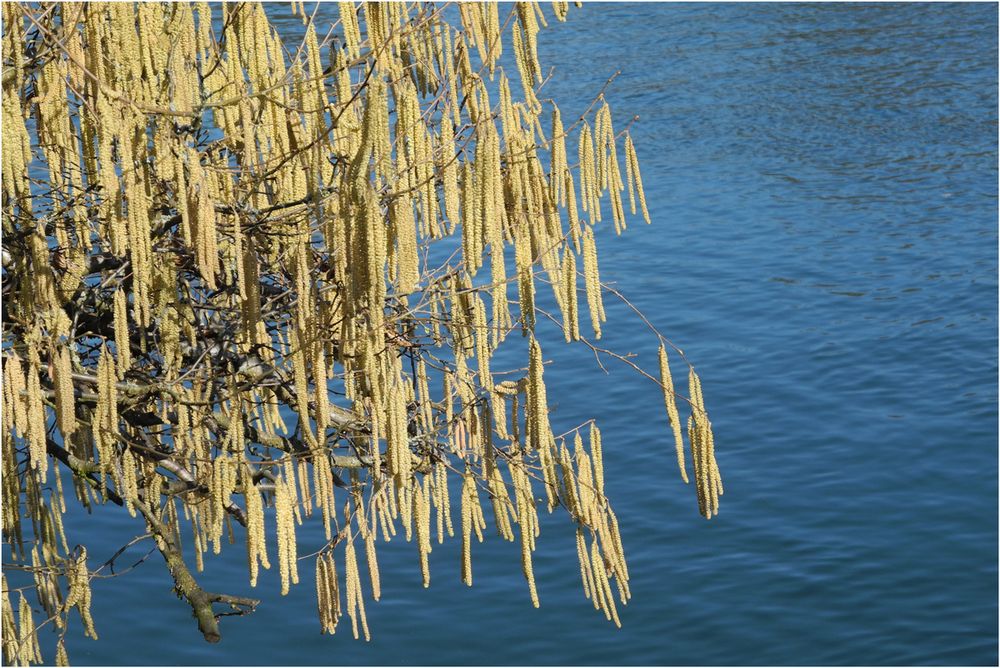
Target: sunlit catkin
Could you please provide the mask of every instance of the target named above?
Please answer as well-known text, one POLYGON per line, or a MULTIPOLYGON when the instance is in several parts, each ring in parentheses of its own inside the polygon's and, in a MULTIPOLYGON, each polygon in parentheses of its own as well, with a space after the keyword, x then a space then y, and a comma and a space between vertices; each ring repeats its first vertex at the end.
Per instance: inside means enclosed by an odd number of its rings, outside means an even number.
POLYGON ((342 28, 348 54, 350 59, 357 59, 360 55, 361 36, 357 16, 353 2, 339 2, 338 4, 342 28))
MULTIPOLYGON (((375 544, 375 528, 369 526, 364 507, 359 501, 357 506, 358 510, 356 518, 359 529, 359 533, 364 541, 366 557, 372 591, 373 600, 379 601, 381 597, 381 580, 375 544)), ((359 492, 358 499, 362 498, 359 492)))
MULTIPOLYGON (((630 135, 626 135, 625 149, 626 151, 626 167, 629 183, 630 199, 634 189, 641 207, 643 217, 647 224, 651 222, 647 208, 638 161, 633 142, 630 135)), ((633 214, 635 212, 634 202, 631 209, 633 214)))
POLYGON ((674 387, 669 367, 668 356, 665 347, 661 342, 659 349, 659 364, 660 380, 666 409, 674 436, 677 461, 682 478, 685 483, 689 483, 684 460, 684 446, 682 436, 680 419, 676 403, 674 387))
POLYGON ((592 421, 589 432, 591 457, 594 470, 594 479, 595 489, 598 496, 598 500, 603 506, 604 502, 604 493, 603 454, 601 438, 601 433, 596 424, 592 421))
POLYGON ((346 599, 347 614, 351 618, 353 635, 355 639, 359 639, 359 624, 367 642, 371 639, 367 624, 363 597, 360 585, 356 556, 351 528, 349 523, 345 529, 345 560, 346 582, 346 599))
POLYGON ((549 186, 553 203, 558 206, 566 201, 566 181, 564 177, 568 170, 566 143, 565 139, 566 135, 562 122, 559 108, 553 103, 551 135, 549 186))
POLYGON ((579 162, 582 209, 590 214, 591 225, 601 220, 601 214, 599 201, 600 189, 598 181, 593 139, 591 129, 588 123, 584 122, 580 133, 578 154, 579 162))
POLYGON ((292 469, 285 465, 286 475, 281 475, 275 484, 275 498, 279 570, 281 577, 281 595, 287 595, 290 585, 298 582, 296 540, 296 533, 293 507, 294 499, 294 491, 290 488, 294 481, 290 482, 287 477, 287 472, 292 469))
POLYGON ((472 586, 471 539, 473 527, 473 515, 472 506, 475 501, 471 498, 476 495, 474 479, 467 470, 463 478, 463 484, 461 492, 461 527, 462 531, 461 542, 461 581, 468 586, 472 586))
POLYGON ((614 600, 609 581, 607 567, 597 545, 597 540, 592 541, 591 550, 591 563, 595 581, 595 587, 598 591, 605 613, 615 624, 619 628, 622 626, 617 612, 617 607, 614 600))
POLYGON ((593 231, 588 225, 583 231, 583 258, 586 294, 592 325, 596 338, 601 339, 601 323, 606 320, 603 304, 602 291, 598 268, 597 254, 593 231))
POLYGON ((253 483, 252 476, 249 466, 245 463, 241 466, 241 473, 247 520, 247 533, 246 544, 250 586, 255 587, 257 582, 258 574, 258 565, 269 570, 270 566, 267 555, 264 515, 262 501, 259 493, 253 483))
POLYGON ((28 340, 26 394, 28 431, 29 461, 32 468, 37 471, 40 479, 45 480, 48 467, 47 444, 47 423, 40 382, 41 364, 39 352, 39 335, 35 331, 28 340))
POLYGON ((55 661, 54 665, 59 666, 69 666, 70 664, 67 652, 65 648, 64 640, 62 637, 57 641, 55 661))
POLYGON ((430 530, 430 509, 429 490, 430 480, 429 476, 424 476, 423 484, 413 483, 412 500, 415 518, 419 558, 423 584, 425 588, 430 586, 430 574, 428 556, 431 551, 430 530))
POLYGON ((315 572, 318 611, 321 627, 321 633, 334 634, 340 617, 342 613, 340 599, 339 585, 334 558, 332 552, 323 552, 316 557, 315 572))
POLYGON ((560 444, 559 455, 559 468, 561 475, 560 495, 564 502, 568 511, 579 521, 583 519, 584 514, 579 501, 579 497, 573 465, 573 461, 565 444, 560 444))
POLYGON ((551 432, 551 428, 549 423, 546 390, 543 378, 543 361, 541 347, 533 336, 530 343, 529 367, 527 393, 526 418, 529 428, 528 432, 530 449, 537 450, 541 448, 544 440, 548 438, 551 432))
POLYGON ((25 377, 19 356, 13 352, 3 355, 4 419, 11 428, 12 433, 16 433, 23 437, 28 433, 28 414, 27 414, 25 377))
POLYGON ((595 609, 598 609, 598 604, 595 592, 594 580, 588 552, 586 548, 585 540, 582 527, 578 526, 576 532, 576 541, 577 555, 580 566, 581 578, 582 587, 586 598, 592 599, 595 609))
POLYGON ((33 663, 39 663, 43 661, 38 641, 37 630, 30 605, 22 590, 20 597, 17 638, 18 642, 17 665, 29 665, 33 663))
POLYGON ((77 428, 77 422, 75 412, 75 403, 72 374, 73 372, 69 345, 63 345, 50 352, 50 356, 54 358, 53 362, 54 380, 56 388, 56 410, 59 428, 64 438, 70 438, 77 428))
POLYGON ((90 610, 91 600, 90 576, 86 565, 87 555, 86 549, 81 547, 79 555, 71 561, 67 573, 67 578, 69 590, 63 605, 65 610, 76 607, 80 615, 85 634, 96 640, 97 636, 90 610))
POLYGON ((119 289, 114 292, 113 302, 114 308, 114 325, 115 341, 119 378, 123 377, 124 372, 131 367, 131 348, 127 309, 127 298, 124 290, 119 289))
POLYGON ((580 339, 579 327, 576 259, 571 247, 567 246, 564 252, 564 256, 562 273, 565 304, 563 311, 563 327, 565 339, 568 343, 580 339))

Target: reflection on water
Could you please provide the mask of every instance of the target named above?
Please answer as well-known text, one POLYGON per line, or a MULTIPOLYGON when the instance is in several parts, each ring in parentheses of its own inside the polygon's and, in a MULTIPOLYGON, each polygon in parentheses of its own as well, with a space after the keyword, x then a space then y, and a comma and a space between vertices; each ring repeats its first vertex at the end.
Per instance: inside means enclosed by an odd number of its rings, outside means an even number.
MULTIPOLYGON (((273 577, 260 587, 265 603, 252 617, 225 619, 222 644, 204 645, 159 565, 95 585, 94 606, 101 642, 85 642, 70 632, 70 656, 81 663, 374 664, 997 664, 997 596, 997 91, 996 6, 979 4, 587 4, 541 35, 542 61, 557 69, 546 94, 560 101, 564 118, 579 114, 616 68, 623 70, 608 93, 619 125, 636 113, 635 135, 655 225, 633 225, 621 239, 602 229, 602 271, 700 366, 713 419, 727 491, 720 517, 708 523, 697 516, 692 491, 675 479, 665 417, 654 387, 620 368, 604 376, 589 355, 563 347, 558 332, 548 332, 556 427, 602 415, 609 492, 617 506, 635 584, 620 632, 593 613, 579 591, 572 534, 562 521, 545 522, 536 565, 542 608, 531 609, 517 566, 517 548, 494 539, 476 548, 476 587, 460 586, 456 546, 434 546, 431 589, 420 588, 415 550, 401 542, 382 552, 383 602, 369 607, 372 644, 320 636, 308 584, 281 600, 273 577)), ((655 369, 655 342, 639 334, 624 305, 608 303, 607 347, 639 353, 639 362, 655 369)), ((247 590, 239 548, 206 564, 206 587, 237 592, 247 590)), ((87 526, 92 535, 133 530, 95 516, 87 526)))

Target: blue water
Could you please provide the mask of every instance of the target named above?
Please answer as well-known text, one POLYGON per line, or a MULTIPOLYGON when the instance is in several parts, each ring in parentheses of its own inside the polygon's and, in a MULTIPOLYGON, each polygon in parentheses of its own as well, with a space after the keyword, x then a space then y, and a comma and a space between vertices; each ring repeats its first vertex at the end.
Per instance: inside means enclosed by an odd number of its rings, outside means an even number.
MULTIPOLYGON (((678 480, 662 402, 654 385, 612 362, 605 376, 585 350, 566 346, 555 328, 542 333, 555 429, 566 429, 597 415, 604 434, 608 491, 619 516, 635 594, 617 631, 582 598, 571 529, 560 515, 544 521, 535 566, 542 608, 532 610, 513 546, 492 536, 474 548, 475 587, 459 583, 457 543, 433 547, 431 589, 422 589, 414 546, 398 540, 380 550, 384 600, 367 607, 373 642, 354 642, 346 617, 336 637, 319 635, 309 561, 302 564, 303 584, 281 599, 273 572, 256 591, 265 603, 250 617, 222 619, 223 642, 204 644, 185 604, 174 598, 158 553, 127 576, 95 582, 93 604, 100 642, 67 635, 71 661, 79 664, 997 664, 997 8, 996 4, 814 5, 588 4, 540 35, 542 63, 556 72, 545 93, 560 101, 564 119, 580 114, 611 73, 621 70, 608 92, 619 128, 631 117, 654 225, 635 223, 617 239, 606 222, 600 231, 602 270, 701 370, 726 489, 719 517, 708 523, 698 516, 693 490, 678 480)), ((655 370, 657 345, 623 305, 609 300, 605 343, 655 370)), ((138 528, 120 513, 99 513, 76 527, 95 560, 108 556, 138 528)), ((201 581, 210 590, 250 595, 240 545, 209 561, 201 581)))

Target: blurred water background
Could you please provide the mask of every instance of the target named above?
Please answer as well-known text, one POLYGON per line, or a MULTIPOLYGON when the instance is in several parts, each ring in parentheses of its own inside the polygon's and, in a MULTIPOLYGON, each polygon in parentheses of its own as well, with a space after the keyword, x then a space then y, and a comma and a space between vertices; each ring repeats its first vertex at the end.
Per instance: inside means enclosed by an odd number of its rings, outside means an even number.
MULTIPOLYGON (((353 641, 346 617, 335 637, 319 635, 310 560, 302 563, 303 583, 281 599, 275 572, 267 574, 256 593, 265 602, 251 617, 223 619, 221 644, 203 643, 187 605, 173 597, 159 555, 124 577, 94 582, 93 606, 100 642, 66 636, 72 662, 90 664, 993 664, 997 663, 997 6, 993 4, 587 4, 539 36, 543 67, 555 69, 544 96, 559 100, 564 119, 579 116, 614 71, 622 70, 607 91, 619 129, 631 118, 654 225, 636 222, 618 239, 607 222, 599 228, 602 279, 613 282, 693 361, 702 375, 726 489, 720 516, 709 523, 698 516, 693 489, 679 480, 658 388, 619 364, 603 373, 586 350, 566 346, 555 327, 541 333, 556 432, 597 416, 603 431, 608 491, 619 516, 635 594, 617 631, 582 596, 571 528, 563 516, 544 522, 535 567, 542 607, 532 610, 518 562, 518 547, 492 536, 474 548, 475 587, 459 583, 458 541, 433 548, 431 589, 422 589, 414 546, 399 539, 380 550, 384 600, 368 606, 371 643, 353 641)), ((655 370, 656 341, 621 303, 609 299, 605 343, 655 370)), ((95 565, 135 534, 136 524, 121 512, 71 519, 95 565)), ((249 595, 243 549, 235 546, 206 562, 205 589, 249 595)), ((291 40, 302 30, 284 2, 268 11, 291 40)), ((322 537, 304 535, 299 549, 312 550, 322 537)), ((337 9, 327 4, 318 15, 329 24, 337 9)), ((128 551, 139 558, 149 543, 128 551)))

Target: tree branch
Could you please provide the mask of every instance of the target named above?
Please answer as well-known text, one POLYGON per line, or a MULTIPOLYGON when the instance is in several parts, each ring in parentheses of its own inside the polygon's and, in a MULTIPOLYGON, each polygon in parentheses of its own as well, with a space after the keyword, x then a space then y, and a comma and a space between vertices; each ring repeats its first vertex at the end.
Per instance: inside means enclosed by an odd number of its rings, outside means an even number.
POLYGON ((133 504, 142 513, 156 538, 157 546, 164 558, 175 584, 175 591, 188 602, 198 623, 198 627, 207 642, 214 643, 222 640, 217 617, 212 606, 214 602, 226 603, 234 607, 248 608, 242 614, 253 611, 260 602, 259 600, 207 592, 201 588, 191 573, 183 559, 182 553, 175 541, 172 532, 165 527, 146 504, 138 500, 133 504))

